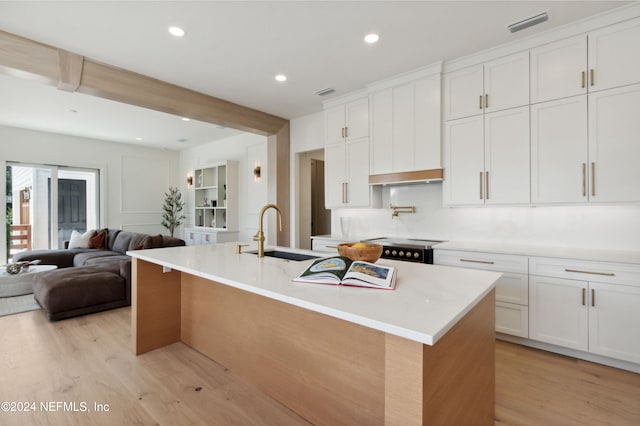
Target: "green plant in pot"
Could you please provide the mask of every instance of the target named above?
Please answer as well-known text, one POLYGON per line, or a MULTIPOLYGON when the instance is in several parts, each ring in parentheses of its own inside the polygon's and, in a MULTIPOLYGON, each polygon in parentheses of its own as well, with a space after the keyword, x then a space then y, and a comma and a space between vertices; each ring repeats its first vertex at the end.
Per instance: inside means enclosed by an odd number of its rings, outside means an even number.
POLYGON ((182 213, 184 204, 181 193, 176 187, 170 187, 168 192, 166 193, 163 208, 163 218, 161 224, 164 227, 169 230, 170 236, 174 237, 175 229, 181 225, 186 217, 182 213))

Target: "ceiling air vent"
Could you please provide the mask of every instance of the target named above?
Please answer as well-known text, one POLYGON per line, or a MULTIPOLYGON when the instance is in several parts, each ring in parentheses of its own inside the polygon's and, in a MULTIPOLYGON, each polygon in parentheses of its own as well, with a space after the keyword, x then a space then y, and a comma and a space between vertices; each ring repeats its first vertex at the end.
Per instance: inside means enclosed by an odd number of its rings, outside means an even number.
POLYGON ((335 92, 335 89, 331 88, 324 88, 326 89, 322 89, 314 93, 317 95, 320 96, 325 96, 327 95, 335 92))
POLYGON ((549 18, 548 10, 539 14, 522 20, 507 26, 508 30, 512 33, 525 29, 543 22, 547 21, 549 18))

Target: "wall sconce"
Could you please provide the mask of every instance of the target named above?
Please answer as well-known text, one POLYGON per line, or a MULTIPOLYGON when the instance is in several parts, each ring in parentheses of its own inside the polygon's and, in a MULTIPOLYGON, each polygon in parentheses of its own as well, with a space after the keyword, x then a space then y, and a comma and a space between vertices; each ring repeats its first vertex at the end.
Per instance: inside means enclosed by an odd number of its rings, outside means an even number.
POLYGON ((189 187, 193 186, 193 176, 189 175, 187 178, 187 183, 189 187))
POLYGON ((259 182, 261 178, 261 167, 259 163, 257 163, 254 168, 253 170, 254 178, 255 182, 259 182))

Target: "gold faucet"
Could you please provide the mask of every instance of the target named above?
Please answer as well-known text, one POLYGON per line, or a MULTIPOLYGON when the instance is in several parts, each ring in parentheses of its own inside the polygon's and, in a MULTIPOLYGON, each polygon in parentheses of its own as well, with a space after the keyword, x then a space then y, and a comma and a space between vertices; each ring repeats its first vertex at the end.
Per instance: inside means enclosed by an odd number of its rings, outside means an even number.
POLYGON ((279 230, 282 231, 282 214, 279 208, 274 204, 267 204, 261 209, 259 216, 259 228, 257 234, 253 238, 254 241, 258 241, 258 257, 264 257, 264 244, 265 238, 263 228, 263 220, 265 212, 270 208, 272 208, 276 210, 278 214, 279 224, 279 230))

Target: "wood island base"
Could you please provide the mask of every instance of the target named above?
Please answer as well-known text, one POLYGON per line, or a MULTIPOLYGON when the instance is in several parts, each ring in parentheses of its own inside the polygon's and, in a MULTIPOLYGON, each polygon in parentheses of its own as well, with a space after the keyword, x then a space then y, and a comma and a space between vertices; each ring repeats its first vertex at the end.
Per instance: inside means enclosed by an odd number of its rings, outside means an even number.
POLYGON ((494 305, 495 294, 493 290, 433 346, 426 345, 175 270, 163 272, 163 266, 133 258, 132 319, 132 336, 135 353, 139 354, 181 341, 255 384, 264 392, 316 425, 449 425, 454 424, 493 425, 495 400, 494 305))

